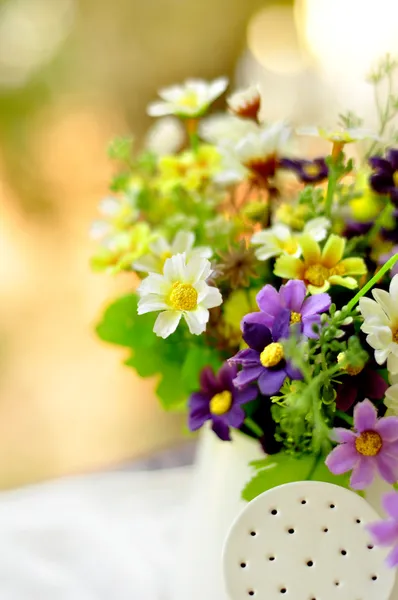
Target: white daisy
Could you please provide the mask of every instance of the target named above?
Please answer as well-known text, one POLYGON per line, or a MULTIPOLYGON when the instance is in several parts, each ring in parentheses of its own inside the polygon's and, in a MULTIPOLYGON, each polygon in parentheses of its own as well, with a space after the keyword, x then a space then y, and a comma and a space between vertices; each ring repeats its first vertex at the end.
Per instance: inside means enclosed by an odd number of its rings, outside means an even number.
POLYGON ((359 128, 345 128, 334 129, 336 130, 319 127, 311 126, 309 127, 302 127, 297 129, 296 132, 299 135, 315 137, 321 137, 333 143, 343 143, 343 144, 370 139, 377 140, 378 138, 377 134, 370 130, 359 128))
MULTIPOLYGON (((260 231, 254 234, 251 240, 251 244, 260 246, 255 251, 256 257, 260 260, 266 260, 270 258, 284 254, 290 255, 296 257, 300 256, 302 252, 299 243, 299 234, 293 232, 287 225, 281 224, 277 224, 268 229, 260 231)), ((330 226, 330 221, 323 217, 318 217, 307 222, 304 227, 303 232, 311 236, 314 240, 319 241, 324 239, 330 226)))
POLYGON ((166 260, 162 274, 151 273, 147 278, 143 280, 138 290, 140 297, 138 305, 138 314, 142 314, 155 311, 162 311, 157 318, 154 327, 154 331, 159 337, 166 338, 175 331, 183 316, 192 334, 198 335, 204 332, 209 318, 209 309, 218 306, 222 303, 222 296, 217 288, 209 286, 206 282, 212 272, 210 262, 206 259, 195 257, 187 260, 185 254, 178 254, 166 260))
POLYGON ((187 260, 196 257, 209 259, 213 253, 212 248, 206 247, 198 247, 194 248, 195 236, 192 232, 180 231, 175 236, 170 244, 164 236, 159 236, 154 242, 150 244, 149 248, 151 252, 141 257, 133 264, 133 268, 139 271, 149 273, 162 273, 165 261, 175 255, 185 253, 187 260))
POLYGON ((101 240, 110 236, 117 231, 122 231, 137 221, 139 212, 136 208, 134 194, 130 194, 119 198, 111 196, 105 198, 100 201, 98 208, 104 219, 96 221, 92 224, 90 231, 91 238, 97 240, 101 240))
POLYGON ((153 102, 148 107, 147 111, 150 116, 156 117, 160 117, 168 115, 174 115, 187 118, 195 118, 201 116, 207 109, 211 103, 225 91, 228 85, 228 79, 223 76, 210 82, 198 79, 188 79, 181 85, 174 85, 159 91, 160 101, 153 102))
POLYGON ((231 143, 235 145, 244 137, 250 133, 256 133, 260 131, 259 125, 253 121, 249 119, 240 118, 232 115, 223 113, 209 116, 200 123, 199 128, 199 133, 201 138, 210 143, 220 146, 229 146, 231 143))
POLYGON ((398 415, 398 373, 394 376, 390 376, 390 381, 392 385, 386 390, 385 395, 384 403, 388 410, 388 415, 398 415))
POLYGON ((381 289, 373 289, 372 294, 375 300, 368 298, 361 298, 359 302, 360 311, 364 319, 361 329, 367 334, 367 342, 375 351, 375 360, 380 366, 387 360, 387 368, 390 374, 394 375, 398 373, 398 275, 395 275, 390 282, 389 292, 381 289))
POLYGON ((258 115, 261 103, 261 97, 259 89, 257 85, 254 85, 242 90, 239 90, 227 98, 227 104, 231 112, 239 117, 257 120, 258 115))

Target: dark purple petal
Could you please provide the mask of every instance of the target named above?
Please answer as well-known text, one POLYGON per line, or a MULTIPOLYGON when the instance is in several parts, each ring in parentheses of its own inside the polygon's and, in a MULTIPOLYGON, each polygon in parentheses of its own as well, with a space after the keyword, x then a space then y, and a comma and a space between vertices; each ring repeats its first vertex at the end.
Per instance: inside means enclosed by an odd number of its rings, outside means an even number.
POLYGON ((375 406, 367 399, 357 404, 354 410, 354 425, 356 430, 361 433, 361 432, 369 430, 374 430, 376 426, 377 422, 377 412, 375 406))
POLYGON ((302 316, 304 317, 325 312, 330 309, 331 303, 331 298, 329 294, 325 293, 315 295, 311 296, 304 301, 301 312, 302 316))
POLYGON ((209 366, 207 366, 202 369, 200 376, 200 385, 201 389, 204 393, 208 393, 212 395, 216 394, 217 386, 217 380, 212 368, 209 366))
MULTIPOLYGON (((390 492, 384 495, 382 500, 382 504, 384 509, 388 515, 394 519, 398 520, 398 493, 394 491, 395 492, 390 492)), ((397 524, 397 537, 398 535, 398 522, 397 524)))
POLYGON ((256 297, 257 303, 261 311, 262 311, 272 316, 276 316, 282 307, 280 298, 279 294, 275 288, 269 284, 267 284, 259 292, 256 297))
POLYGON ((262 373, 259 378, 258 383, 261 393, 266 396, 270 396, 278 393, 286 377, 286 372, 282 369, 273 370, 264 368, 262 373))
POLYGON ((267 314, 263 312, 256 312, 254 313, 250 313, 244 317, 241 322, 241 328, 242 332, 245 323, 252 324, 259 324, 265 326, 270 329, 272 328, 274 317, 267 314))
POLYGON ((336 405, 337 409, 345 412, 349 410, 355 402, 358 392, 357 381, 356 377, 347 376, 344 379, 343 383, 337 386, 336 391, 337 392, 336 399, 336 405))
POLYGON ((192 394, 189 400, 189 407, 188 426, 191 431, 195 431, 203 426, 204 422, 211 418, 209 407, 210 398, 201 392, 197 392, 192 394))
POLYGON ((396 207, 398 204, 398 188, 396 187, 390 190, 390 196, 391 200, 396 207))
POLYGON ((373 189, 377 192, 381 194, 388 194, 394 187, 394 181, 392 175, 393 174, 381 173, 382 172, 371 175, 370 180, 370 184, 373 189))
POLYGON ((369 163, 371 167, 375 170, 381 171, 385 172, 389 174, 392 174, 392 168, 388 160, 385 159, 380 157, 375 156, 369 158, 369 163))
POLYGON ((398 542, 398 523, 394 520, 387 520, 369 524, 366 528, 370 533, 375 544, 381 546, 389 546, 394 544, 398 542))
POLYGON ((272 329, 272 336, 274 341, 278 341, 281 339, 286 339, 289 337, 290 315, 290 310, 286 309, 282 309, 275 319, 272 329))
POLYGON ((294 367, 292 363, 290 361, 286 361, 285 370, 288 377, 293 380, 302 380, 303 376, 301 372, 298 368, 294 367))
POLYGON ((250 323, 244 323, 242 337, 249 347, 261 353, 267 345, 268 346, 272 341, 272 337, 271 332, 268 328, 263 325, 256 324, 250 323))
POLYGON ((363 387, 364 392, 367 397, 374 399, 380 399, 384 398, 385 392, 388 388, 388 384, 380 374, 376 371, 372 369, 365 368, 361 375, 361 387, 363 387))
POLYGON ((264 370, 264 367, 260 366, 256 367, 245 368, 239 372, 237 376, 233 381, 235 387, 240 388, 247 386, 247 385, 256 381, 264 370))
POLYGON ((233 380, 237 374, 237 368, 235 364, 229 364, 225 362, 220 369, 217 377, 220 390, 228 390, 232 392, 234 389, 233 380))
POLYGON ((394 172, 398 171, 398 150, 396 149, 390 149, 387 154, 388 161, 390 162, 393 172, 394 172))
POLYGON ((212 429, 221 440, 226 441, 231 441, 231 439, 229 427, 225 422, 218 417, 216 419, 213 415, 213 418, 212 429))
POLYGON ((398 479, 398 464, 396 456, 391 456, 385 452, 381 451, 375 458, 375 461, 380 474, 382 478, 386 481, 391 484, 396 483, 398 479))
POLYGON ((228 363, 232 365, 240 365, 244 367, 252 367, 256 366, 261 365, 260 360, 260 353, 250 348, 245 348, 237 353, 236 355, 228 359, 228 363))
POLYGON ((297 313, 301 313, 301 309, 306 295, 306 287, 303 281, 299 280, 290 280, 286 285, 282 285, 280 289, 280 296, 284 304, 284 307, 288 309, 297 313))
POLYGON ((228 425, 237 429, 243 424, 245 418, 245 414, 243 409, 238 405, 236 404, 231 406, 230 410, 222 416, 225 420, 228 425))
POLYGON ((307 337, 311 339, 319 339, 319 333, 317 333, 313 330, 314 325, 320 326, 321 322, 320 315, 311 315, 303 318, 302 323, 302 333, 307 337))
POLYGON ((370 486, 374 479, 375 475, 376 468, 376 464, 374 460, 374 457, 360 456, 358 461, 353 470, 350 481, 350 485, 353 489, 357 490, 361 490, 366 488, 370 486))
POLYGON ((243 390, 236 390, 234 394, 235 396, 234 402, 239 405, 244 404, 253 400, 255 400, 258 394, 258 390, 257 387, 251 386, 243 390))
POLYGON ((353 469, 354 466, 358 460, 358 454, 355 449, 355 446, 351 444, 341 444, 333 449, 331 453, 327 457, 325 463, 331 472, 336 475, 340 475, 353 469))

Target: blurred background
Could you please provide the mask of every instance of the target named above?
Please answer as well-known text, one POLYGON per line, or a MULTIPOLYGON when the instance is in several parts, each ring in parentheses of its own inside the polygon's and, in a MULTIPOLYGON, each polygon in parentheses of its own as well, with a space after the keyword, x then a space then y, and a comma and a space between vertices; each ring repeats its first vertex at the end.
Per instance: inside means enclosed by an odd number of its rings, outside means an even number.
POLYGON ((108 468, 171 447, 183 439, 181 418, 161 412, 153 393, 154 381, 140 381, 122 365, 123 353, 100 343, 92 331, 105 303, 133 284, 127 275, 114 278, 90 273, 89 258, 93 250, 88 231, 114 168, 105 155, 108 141, 116 135, 132 134, 140 141, 151 123, 145 112, 146 104, 156 97, 156 89, 191 76, 207 78, 228 74, 233 88, 259 81, 263 91, 266 119, 286 117, 297 123, 334 125, 339 110, 357 110, 371 127, 373 117, 371 90, 363 81, 368 70, 385 52, 398 53, 398 6, 395 0, 378 0, 377 11, 369 0, 199 0, 0 0, 0 488, 4 489, 65 474, 108 468))

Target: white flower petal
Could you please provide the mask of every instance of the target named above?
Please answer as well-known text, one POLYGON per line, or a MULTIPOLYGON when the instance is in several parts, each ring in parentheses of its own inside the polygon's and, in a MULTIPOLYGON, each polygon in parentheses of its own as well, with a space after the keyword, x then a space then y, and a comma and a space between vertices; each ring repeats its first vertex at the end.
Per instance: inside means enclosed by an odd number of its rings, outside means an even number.
POLYGON ((395 302, 397 303, 398 301, 398 275, 394 275, 390 283, 389 290, 390 294, 395 302))
MULTIPOLYGON (((398 373, 398 356, 392 353, 390 353, 387 359, 387 366, 388 372, 394 375, 398 373)), ((381 364, 383 363, 379 363, 377 364, 381 364)), ((377 359, 376 360, 378 363, 377 359)))
POLYGON ((173 241, 171 245, 171 252, 173 255, 179 253, 190 252, 194 244, 195 240, 195 235, 191 232, 179 231, 175 236, 173 241))
POLYGON ((387 389, 385 393, 385 397, 384 402, 385 406, 391 410, 394 414, 398 414, 398 385, 394 384, 387 389))
POLYGON ((133 263, 133 268, 137 271, 148 273, 159 273, 159 261, 152 255, 148 254, 143 256, 139 259, 133 263))
POLYGON ((154 329, 153 330, 156 335, 165 339, 175 331, 180 321, 181 317, 181 312, 168 310, 159 314, 154 325, 154 329))
POLYGON ((207 323, 209 319, 209 311, 206 309, 198 306, 195 311, 188 311, 184 312, 184 317, 187 323, 190 333, 197 335, 199 335, 205 331, 207 323))
POLYGON ((185 254, 176 254, 170 258, 165 261, 163 272, 165 279, 172 283, 179 281, 183 281, 186 277, 187 266, 186 265, 186 258, 185 254))
MULTIPOLYGON (((376 362, 380 365, 384 364, 386 360, 391 358, 390 357, 392 356, 388 348, 385 348, 381 349, 375 350, 375 358, 376 362)), ((398 363, 397 365, 397 371, 398 369, 398 363)), ((388 369, 388 364, 387 367, 388 369)))
POLYGON ((200 280, 206 280, 210 276, 211 272, 211 263, 206 259, 193 256, 187 263, 185 276, 187 282, 191 283, 192 285, 196 284, 200 280))
MULTIPOLYGON (((207 309, 219 306, 221 305, 223 300, 220 292, 216 287, 207 286, 207 292, 205 296, 201 299, 200 303, 203 307, 207 309)), ((198 301, 199 303, 199 298, 198 301)))
MULTIPOLYGON (((385 313, 377 302, 369 298, 361 298, 359 301, 359 305, 360 311, 365 320, 377 318, 382 325, 388 325, 389 323, 388 319, 385 313)), ((364 330, 363 325, 361 328, 364 330)))
POLYGON ((388 292, 384 290, 376 288, 372 290, 372 294, 375 299, 382 308, 388 317, 390 321, 394 320, 397 315, 398 306, 394 306, 394 302, 392 298, 388 292))
POLYGON ((163 297, 156 294, 149 294, 139 299, 138 305, 137 312, 140 315, 161 310, 164 310, 169 308, 165 301, 163 297))
POLYGON ((200 246, 199 247, 193 248, 189 254, 189 259, 196 257, 209 259, 213 255, 213 251, 210 247, 200 246))
POLYGON ((328 229, 330 228, 331 224, 330 220, 325 217, 318 217, 308 221, 305 225, 303 231, 305 234, 309 234, 315 241, 322 241, 326 237, 328 229))
POLYGON ((147 108, 147 115, 154 117, 161 117, 169 115, 174 113, 174 108, 173 104, 159 101, 157 101, 149 104, 147 108))
POLYGON ((161 236, 158 236, 150 245, 150 250, 155 254, 159 256, 166 252, 170 251, 170 245, 167 241, 165 237, 161 236))
POLYGON ((159 294, 166 294, 170 286, 161 274, 152 273, 143 280, 137 290, 138 294, 142 296, 148 294, 154 293, 159 294))

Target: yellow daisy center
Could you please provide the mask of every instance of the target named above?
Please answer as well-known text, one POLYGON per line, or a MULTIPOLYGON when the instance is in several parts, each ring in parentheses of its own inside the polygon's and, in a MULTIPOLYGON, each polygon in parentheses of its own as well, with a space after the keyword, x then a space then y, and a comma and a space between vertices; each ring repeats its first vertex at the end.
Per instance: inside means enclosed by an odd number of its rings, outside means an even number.
POLYGON ((188 91, 179 99, 178 104, 185 107, 194 108, 197 106, 198 102, 197 94, 193 91, 188 91))
POLYGON ((273 367, 279 364, 282 359, 284 358, 284 354, 283 347, 280 343, 275 342, 270 344, 261 352, 260 357, 260 361, 263 366, 268 368, 273 367))
POLYGON ((291 311, 290 318, 290 324, 294 324, 302 322, 301 321, 301 314, 293 311, 291 311))
POLYGON ((398 187, 398 171, 395 171, 393 174, 393 179, 395 187, 398 187))
POLYGON ((320 170, 319 166, 314 164, 310 164, 308 165, 303 165, 302 169, 305 174, 311 177, 313 176, 317 176, 319 174, 320 170))
POLYGON ((329 276, 336 275, 340 276, 345 275, 346 271, 346 270, 343 264, 340 263, 335 266, 336 267, 331 268, 329 272, 329 276))
POLYGON ((175 282, 172 286, 172 288, 169 299, 170 304, 174 310, 187 311, 194 310, 197 306, 197 302, 198 294, 194 287, 190 284, 175 282))
MULTIPOLYGON (((364 365, 360 366, 355 366, 348 364, 344 367, 343 367, 347 374, 351 376, 355 376, 362 372, 363 368, 364 370, 364 365)), ((345 358, 345 354, 346 353, 342 352, 338 354, 337 359, 338 363, 344 362, 345 358)))
POLYGON ((329 276, 329 270, 321 264, 315 264, 310 266, 305 270, 304 277, 311 285, 318 287, 322 287, 329 276))
POLYGON ((215 415, 222 415, 226 413, 230 408, 232 404, 232 395, 230 391, 226 390, 216 394, 211 398, 210 403, 210 412, 215 415))
POLYGON ((364 431, 356 438, 355 443, 356 450, 361 454, 365 456, 375 456, 379 453, 382 448, 383 444, 381 436, 377 432, 373 431, 364 431))

